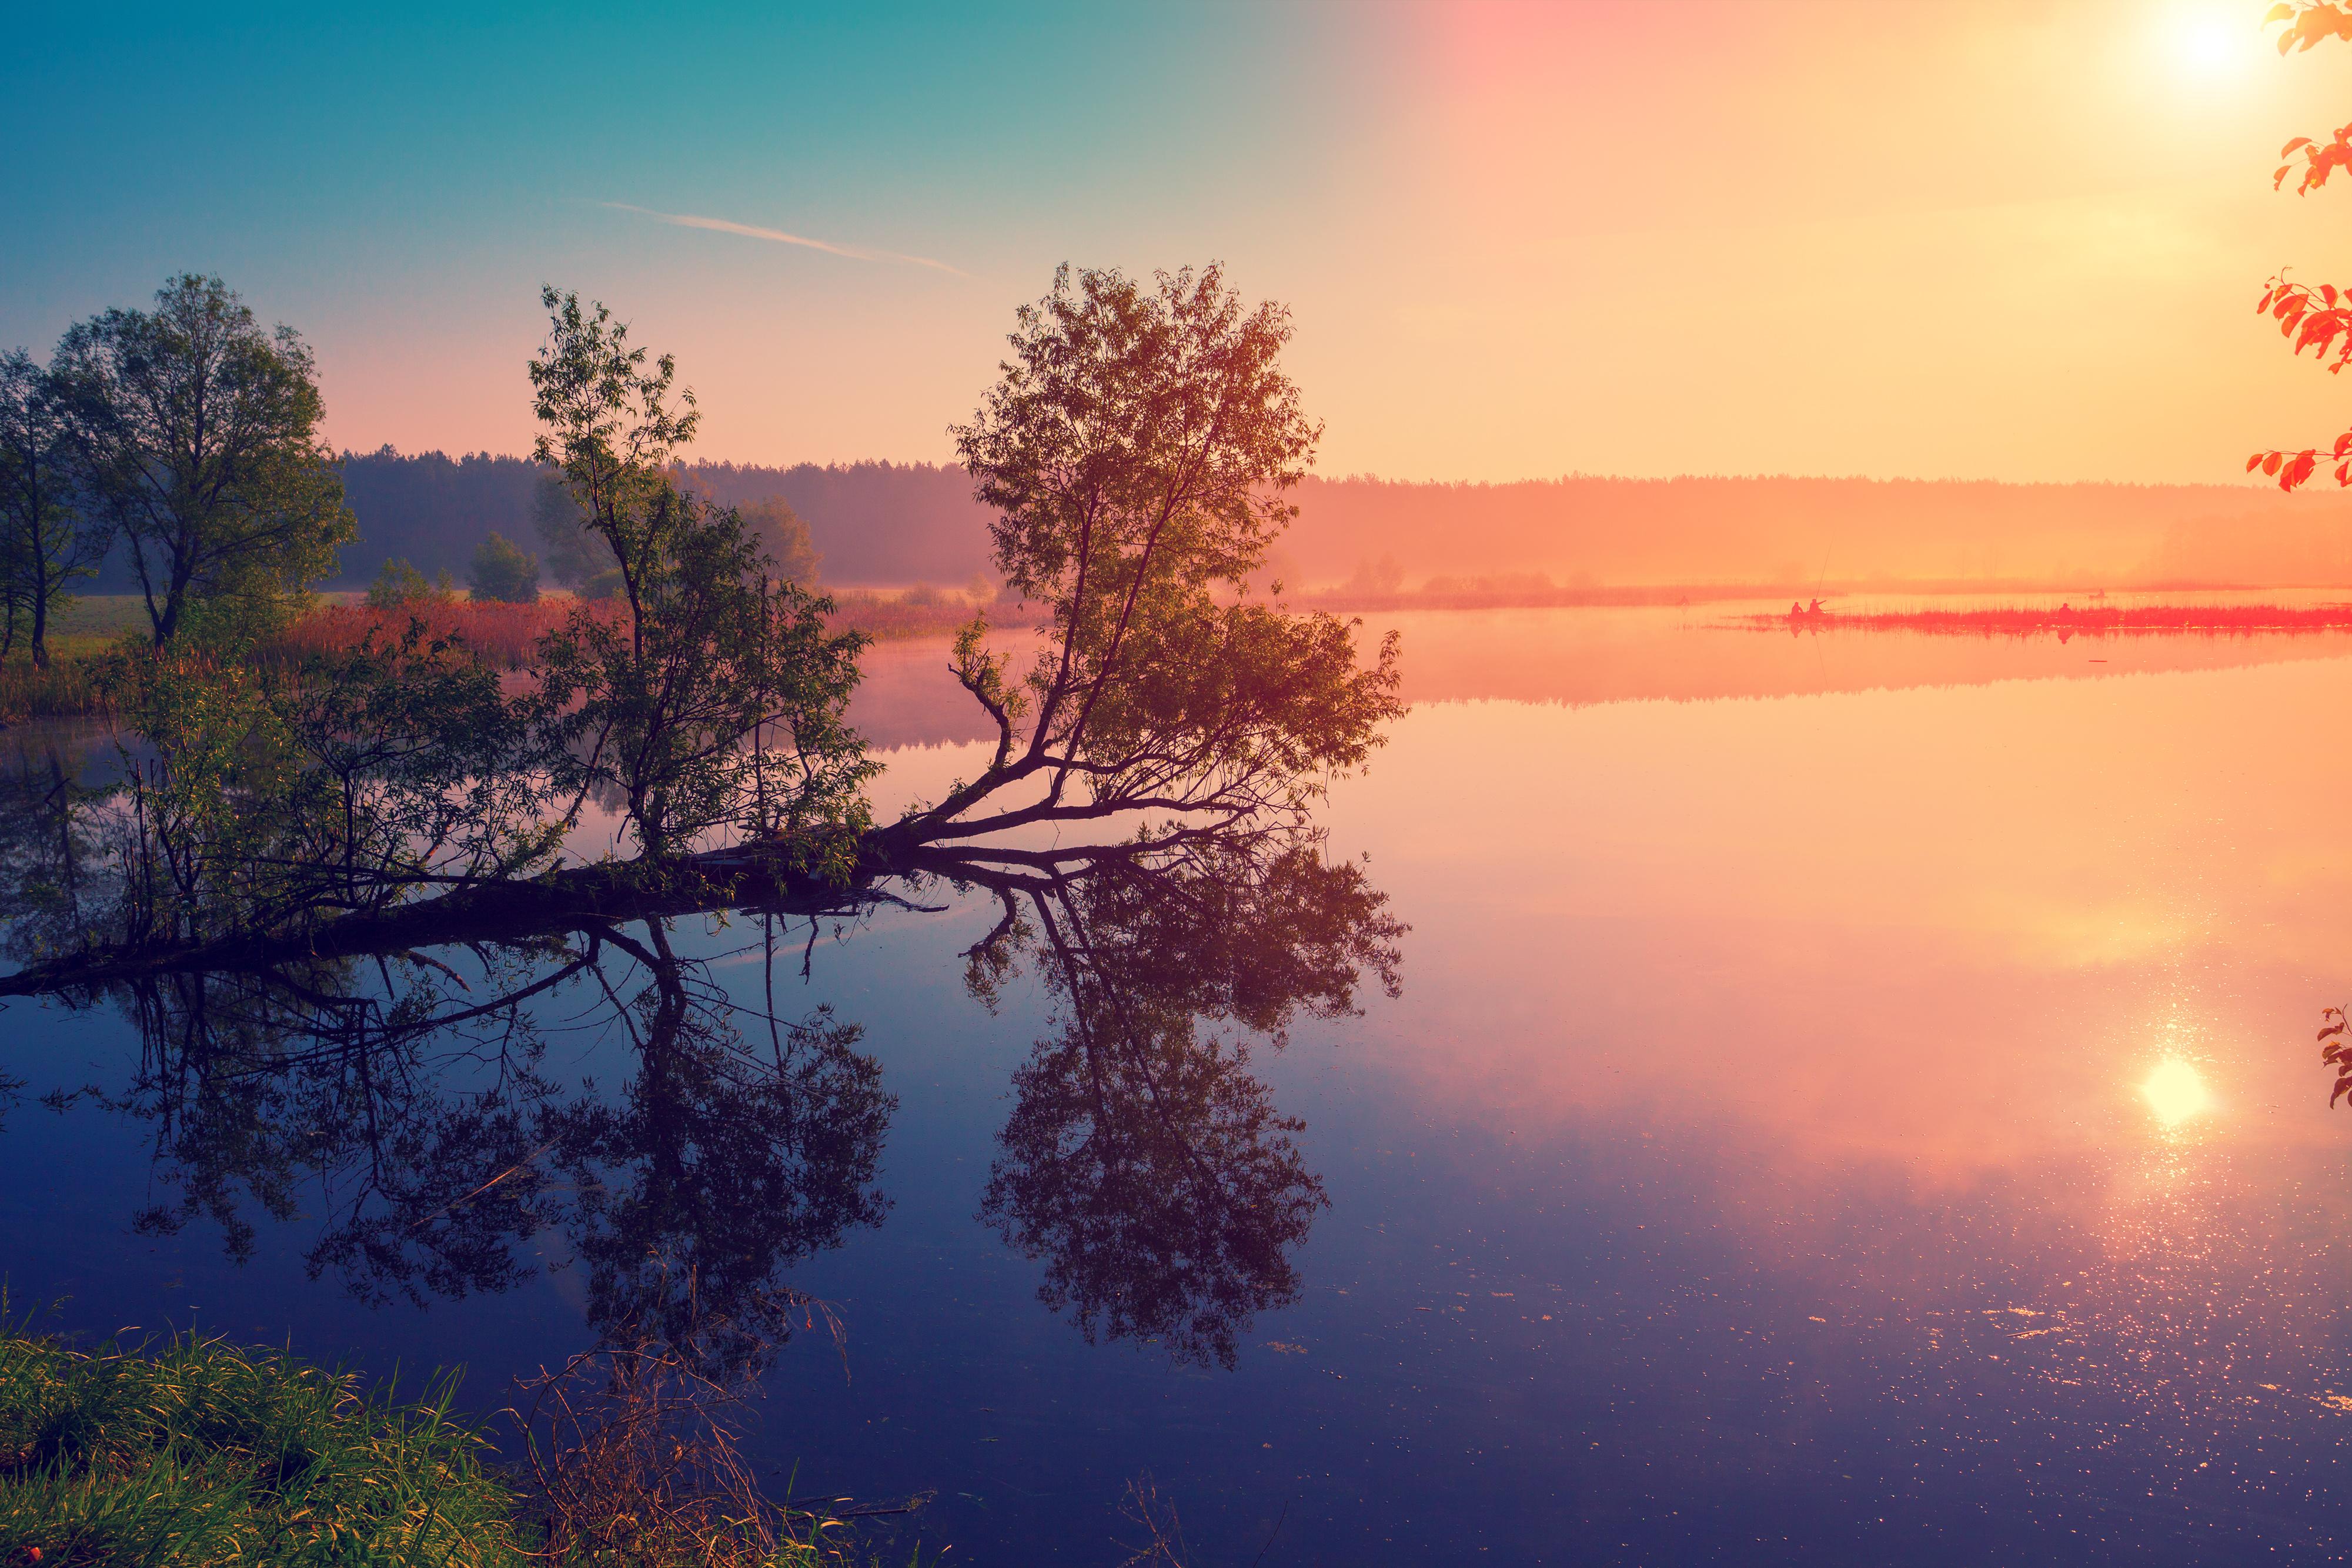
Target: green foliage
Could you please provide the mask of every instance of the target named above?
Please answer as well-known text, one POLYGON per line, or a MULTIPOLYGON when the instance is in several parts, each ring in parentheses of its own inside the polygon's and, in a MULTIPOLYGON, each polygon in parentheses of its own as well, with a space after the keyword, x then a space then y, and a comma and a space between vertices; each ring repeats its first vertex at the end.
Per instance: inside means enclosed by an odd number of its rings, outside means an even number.
POLYGON ((131 562, 145 598, 155 647, 172 643, 193 603, 234 601, 236 610, 213 616, 214 632, 247 639, 287 622, 307 603, 306 586, 334 570, 337 549, 356 536, 331 451, 319 431, 323 411, 310 350, 290 328, 266 332, 239 298, 218 279, 185 274, 160 289, 152 312, 112 308, 68 329, 51 370, 65 407, 78 482, 105 519, 129 543, 131 562))
POLYGON ((533 525, 543 550, 542 559, 548 574, 556 581, 574 588, 581 598, 607 599, 619 593, 619 576, 610 550, 600 535, 588 529, 559 471, 544 470, 534 489, 533 525))
POLYGON ((514 1493, 482 1464, 483 1439, 449 1414, 455 1380, 443 1378, 418 1404, 357 1391, 352 1380, 276 1354, 184 1338, 149 1359, 108 1347, 91 1355, 20 1334, 0 1336, 0 1561, 197 1567, 232 1562, 268 1568, 334 1563, 502 1565, 530 1562, 513 1520, 514 1493))
POLYGON ((1054 632, 1022 682, 1027 701, 1015 711, 1007 657, 983 648, 979 629, 958 643, 955 673, 999 727, 996 756, 986 774, 893 827, 900 841, 964 836, 1035 822, 1147 812, 1231 821, 1302 813, 1333 772, 1360 765, 1400 706, 1394 636, 1366 668, 1358 664, 1351 622, 1294 617, 1240 599, 1295 510, 1286 495, 1304 475, 1319 435, 1277 361, 1292 329, 1281 306, 1245 307, 1215 268, 1161 275, 1150 289, 1114 271, 1058 272, 1052 294, 1018 312, 1013 355, 971 423, 952 431, 978 497, 994 508, 995 568, 1013 591, 1050 607, 1054 632), (1044 800, 981 810, 1008 786, 1042 777, 1044 800))
POLYGON ((0 357, 0 659, 12 651, 20 633, 27 639, 34 664, 45 668, 49 663, 48 637, 52 618, 69 602, 67 591, 76 579, 90 575, 109 539, 106 528, 84 524, 72 505, 71 454, 62 404, 53 380, 20 350, 0 357))
POLYGON ((1223 581, 1239 589, 1297 511, 1285 497, 1304 476, 1321 430, 1303 415, 1297 389, 1276 362, 1291 333, 1286 309, 1269 302, 1248 311, 1216 267, 1160 275, 1153 291, 1114 271, 1060 269, 1050 295, 1017 311, 1013 356, 971 423, 952 431, 979 499, 1000 511, 992 528, 998 571, 1021 596, 1050 602, 1083 634, 1100 635, 1132 594, 1223 581))
POLYGON ((122 748, 126 785, 108 829, 122 879, 117 941, 187 941, 307 925, 340 915, 377 912, 418 893, 533 872, 556 851, 561 830, 541 820, 535 779, 516 763, 521 739, 493 672, 449 642, 428 642, 415 622, 396 644, 368 641, 347 652, 314 656, 290 669, 168 653, 119 654, 106 678, 117 713, 144 746, 122 748))
POLYGON ((773 574, 782 580, 805 585, 815 584, 820 558, 807 525, 782 497, 770 497, 745 503, 739 508, 748 534, 772 564, 773 574))
POLYGON ((576 589, 576 596, 583 601, 596 602, 610 601, 620 597, 625 586, 618 568, 607 568, 583 580, 576 589))
POLYGON ((0 1335, 0 1562, 121 1568, 811 1568, 853 1561, 837 1521, 782 1510, 742 1485, 708 1497, 688 1490, 713 1457, 727 1479, 748 1476, 726 1437, 647 1419, 625 1398, 573 1397, 594 1413, 567 1432, 576 1447, 512 1474, 491 1466, 487 1437, 452 1414, 456 1375, 438 1375, 414 1401, 278 1353, 186 1337, 151 1354, 108 1344, 89 1354, 17 1331, 0 1335))
POLYGON ((365 601, 372 609, 395 610, 411 603, 445 602, 456 599, 455 582, 446 570, 432 580, 403 557, 387 558, 371 584, 365 601))
POLYGON ((533 603, 539 597, 539 558, 526 553, 494 530, 476 551, 472 559, 469 582, 474 599, 513 603, 533 603))
POLYGON ((531 713, 545 768, 577 804, 600 789, 614 794, 643 855, 658 861, 720 834, 763 841, 799 865, 845 876, 866 818, 862 785, 877 769, 843 718, 865 639, 826 632, 828 601, 779 580, 737 510, 716 507, 673 482, 670 455, 694 433, 691 392, 670 398, 676 366, 665 356, 652 370, 606 309, 548 288, 551 336, 530 370, 541 430, 535 455, 558 471, 574 513, 610 555, 625 609, 617 617, 580 609, 542 646, 541 688, 531 713))

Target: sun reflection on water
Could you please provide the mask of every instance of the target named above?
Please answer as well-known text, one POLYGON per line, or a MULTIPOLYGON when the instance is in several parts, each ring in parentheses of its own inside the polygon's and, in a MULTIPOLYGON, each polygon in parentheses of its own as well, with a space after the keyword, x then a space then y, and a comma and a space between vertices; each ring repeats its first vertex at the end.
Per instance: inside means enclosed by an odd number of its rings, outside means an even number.
POLYGON ((2210 1110, 2214 1103, 2205 1082, 2193 1065, 2176 1057, 2158 1064, 2139 1088, 2158 1121, 2168 1129, 2210 1110))

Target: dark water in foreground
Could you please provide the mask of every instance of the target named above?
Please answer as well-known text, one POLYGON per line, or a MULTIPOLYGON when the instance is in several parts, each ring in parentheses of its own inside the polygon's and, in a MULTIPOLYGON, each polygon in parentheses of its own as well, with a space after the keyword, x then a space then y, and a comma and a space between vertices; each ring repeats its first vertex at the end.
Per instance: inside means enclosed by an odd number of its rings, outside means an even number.
MULTIPOLYGON (((890 1207, 793 1269, 790 1282, 833 1305, 847 1341, 803 1332, 777 1355, 754 1448, 804 1495, 938 1494, 897 1540, 955 1545, 950 1562, 1117 1563, 1138 1535, 1115 1507, 1139 1475, 1177 1507, 1194 1563, 2323 1561, 2352 1543, 2348 1115, 2330 1116, 2313 1040, 2319 1008, 2352 998, 2352 827, 2344 810, 2352 643, 2316 639, 2058 648, 1796 645, 1678 625, 1673 612, 1565 612, 1412 620, 1405 650, 1419 706, 1326 813, 1334 855, 1360 856, 1404 922, 1402 993, 1253 1058, 1328 1199, 1296 1253, 1297 1300, 1242 1322, 1234 1366, 1175 1361, 1161 1343, 1089 1343, 980 1213, 1020 1068, 1049 1025, 1034 975, 1015 977, 992 1014, 965 993, 963 953, 994 921, 992 900, 876 915, 775 970, 780 1013, 830 1003, 897 1095, 875 1184, 890 1207)), ((304 1262, 339 1197, 295 1181, 235 1262, 215 1220, 139 1230, 136 1217, 182 1196, 148 1122, 47 1091, 119 1087, 138 1063, 122 1019, 19 1003, 0 1013, 0 1068, 26 1082, 0 1134, 0 1248, 13 1310, 58 1298, 69 1327, 195 1326, 383 1373, 464 1362, 476 1402, 587 1339, 582 1272, 550 1237, 528 1281, 503 1292, 371 1307, 304 1262)), ((874 731, 897 743, 971 733, 922 649, 899 649, 877 669, 874 731)), ((745 926, 676 933, 746 1003, 766 984, 745 926)), ((586 1026, 551 1033, 550 1062, 612 1082, 629 1071, 625 1039, 586 1026)), ((956 744, 900 750, 887 790, 930 790, 973 760, 956 744)))

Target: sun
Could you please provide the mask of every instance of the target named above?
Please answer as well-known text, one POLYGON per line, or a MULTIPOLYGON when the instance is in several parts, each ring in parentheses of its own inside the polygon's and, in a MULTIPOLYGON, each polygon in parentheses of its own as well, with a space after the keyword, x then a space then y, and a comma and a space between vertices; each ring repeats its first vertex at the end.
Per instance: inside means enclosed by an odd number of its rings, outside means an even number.
POLYGON ((2240 7, 2207 4, 2176 6, 2162 21, 2166 48, 2177 70, 2186 78, 2210 82, 2237 74, 2264 40, 2258 24, 2240 7))
POLYGON ((2158 1119, 2168 1128, 2211 1108, 2212 1099, 2200 1075, 2190 1063, 2178 1059, 2168 1059, 2157 1066, 2139 1088, 2158 1119))

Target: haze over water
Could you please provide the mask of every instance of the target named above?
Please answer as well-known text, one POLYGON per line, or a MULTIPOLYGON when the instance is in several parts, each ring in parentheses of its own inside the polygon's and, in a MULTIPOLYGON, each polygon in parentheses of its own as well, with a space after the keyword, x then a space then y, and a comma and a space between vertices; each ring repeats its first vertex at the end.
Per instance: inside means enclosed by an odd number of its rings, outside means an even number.
MULTIPOLYGON (((832 1003, 898 1096, 877 1183, 892 1207, 789 1275, 840 1314, 846 1345, 803 1332, 779 1352, 754 1448, 802 1496, 939 1494, 899 1530, 975 1563, 1117 1563, 1125 1487, 1148 1472, 1202 1562, 1979 1562, 2334 1557, 2352 1533, 2337 1469, 2352 1388, 2344 1322, 2346 1139, 2312 1043, 2320 1009, 2351 996, 2352 884, 2330 715, 2352 700, 2352 640, 2332 637, 1990 644, 1736 633, 1673 610, 1403 617, 1412 713, 1324 813, 1332 856, 1359 856, 1404 922, 1402 994, 1253 1056, 1328 1200, 1297 1254, 1297 1301, 1242 1318, 1235 1366, 1178 1364, 1156 1343, 1093 1343, 1035 1295, 1041 1275, 976 1218, 1019 1066, 1048 1026, 1033 977, 1014 979, 992 1015, 964 993, 962 954, 993 922, 993 901, 940 895, 868 917, 775 972, 780 1013, 832 1003)), ((477 1406, 500 1404, 507 1377, 587 1343, 580 1274, 549 1235, 532 1281, 506 1294, 370 1308, 303 1262, 332 1197, 301 1186, 236 1265, 214 1223, 141 1235, 132 1218, 173 1192, 146 1126, 86 1098, 52 1111, 39 1095, 124 1082, 139 1046, 120 1017, 15 1002, 0 1016, 1 1069, 27 1081, 0 1133, 0 1237, 13 1310, 58 1299, 67 1327, 196 1326, 384 1373, 463 1361, 477 1406)), ((975 766, 938 644, 883 649, 860 717, 896 744, 877 810, 975 766)), ((755 933, 680 931, 745 1004, 765 985, 755 933)), ((555 1037, 550 1069, 620 1078, 626 1040, 586 1023, 555 1037)))

